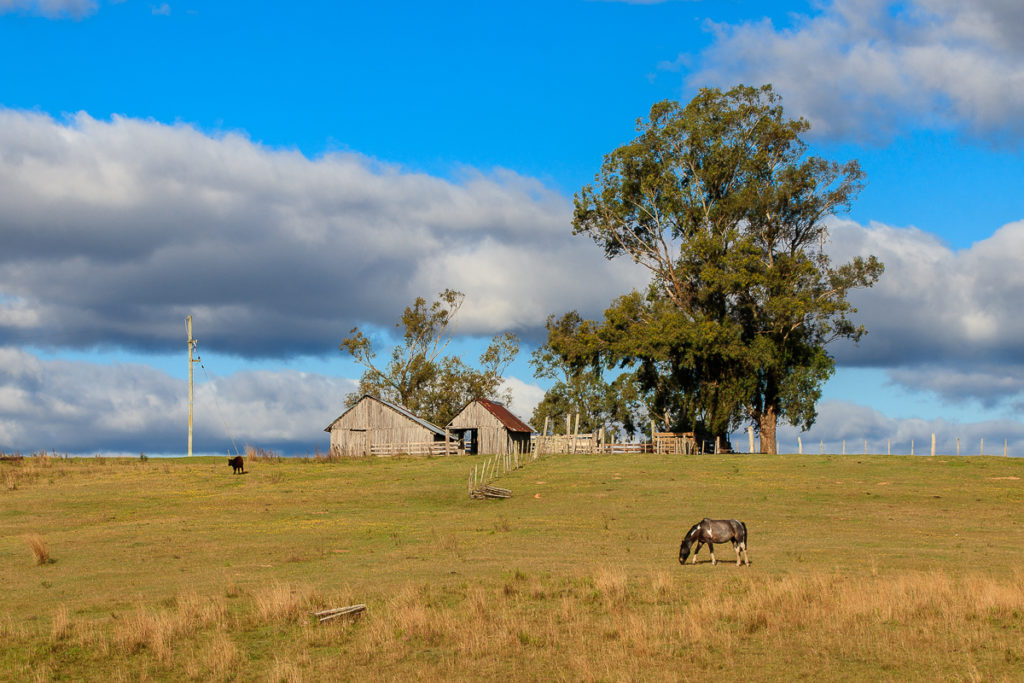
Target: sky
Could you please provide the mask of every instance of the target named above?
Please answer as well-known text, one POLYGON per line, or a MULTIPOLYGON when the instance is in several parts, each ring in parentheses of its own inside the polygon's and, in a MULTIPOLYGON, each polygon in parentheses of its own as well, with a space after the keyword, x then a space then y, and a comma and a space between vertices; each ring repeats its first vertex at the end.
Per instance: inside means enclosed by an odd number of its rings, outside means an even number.
POLYGON ((740 0, 391 3, 84 0, 0 0, 0 451, 87 454, 183 454, 187 444, 187 315, 191 315, 202 364, 196 368, 196 453, 223 453, 251 445, 298 455, 328 449, 326 427, 343 409, 361 371, 337 346, 355 325, 368 332, 385 355, 402 309, 450 287, 467 294, 452 349, 472 361, 492 335, 511 330, 523 340, 523 351, 507 373, 513 411, 527 420, 548 385, 534 377, 527 361, 548 316, 574 310, 596 319, 615 297, 647 284, 648 273, 623 259, 608 261, 591 241, 571 234, 572 196, 598 173, 604 155, 635 137, 635 123, 659 100, 689 101, 701 87, 773 84, 790 116, 808 119, 810 152, 836 160, 858 159, 869 182, 849 213, 829 219, 833 261, 875 253, 887 267, 877 286, 851 295, 868 336, 829 347, 838 364, 809 432, 780 425, 780 449, 814 451, 926 452, 934 432, 939 452, 1024 454, 1024 85, 1024 5, 1016 0, 823 0, 768 3, 740 0))

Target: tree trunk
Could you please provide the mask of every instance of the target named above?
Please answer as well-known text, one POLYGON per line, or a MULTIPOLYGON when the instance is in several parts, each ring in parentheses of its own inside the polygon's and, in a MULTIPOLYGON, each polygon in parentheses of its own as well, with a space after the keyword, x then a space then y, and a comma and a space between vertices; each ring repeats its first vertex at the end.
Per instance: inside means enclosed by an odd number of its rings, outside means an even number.
POLYGON ((759 428, 759 449, 761 454, 776 454, 776 436, 777 414, 775 406, 766 406, 765 410, 758 416, 759 428))

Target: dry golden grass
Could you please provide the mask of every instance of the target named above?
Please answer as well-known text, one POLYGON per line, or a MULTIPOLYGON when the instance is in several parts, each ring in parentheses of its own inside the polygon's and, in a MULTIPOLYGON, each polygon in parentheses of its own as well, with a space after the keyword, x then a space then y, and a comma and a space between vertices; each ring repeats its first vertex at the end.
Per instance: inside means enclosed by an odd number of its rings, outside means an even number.
MULTIPOLYGON (((51 649, 76 648, 95 657, 105 675, 136 679, 139 671, 172 672, 187 680, 263 679, 273 681, 416 678, 420 680, 464 680, 471 676, 500 676, 512 680, 571 674, 575 680, 743 680, 749 675, 731 667, 730 661, 761 662, 760 678, 937 680, 1011 680, 1024 659, 1024 573, 1001 579, 974 574, 957 577, 938 571, 849 578, 832 572, 769 577, 746 571, 716 576, 697 592, 665 571, 631 576, 621 569, 598 568, 591 573, 568 578, 526 576, 519 571, 501 583, 439 586, 411 582, 374 600, 364 618, 317 624, 307 613, 316 608, 350 602, 348 593, 322 599, 309 586, 271 585, 245 596, 230 617, 223 598, 184 591, 163 609, 137 604, 133 611, 105 622, 75 620, 63 604, 54 612, 48 629, 51 649)), ((33 636, 7 620, 0 622, 0 635, 17 643, 33 636)))
POLYGON ((455 458, 269 462, 249 477, 232 477, 222 458, 164 461, 69 459, 35 456, 1 466, 25 475, 15 490, 0 490, 0 564, 10 588, 0 594, 0 680, 74 680, 461 680, 502 677, 511 680, 1016 680, 1024 661, 1024 581, 1020 518, 1022 462, 1005 459, 931 459, 726 456, 700 459, 579 456, 532 464, 545 472, 509 475, 513 499, 469 502, 460 484, 467 460, 455 458), (680 532, 712 506, 744 519, 753 531, 752 567, 706 561, 682 567, 675 561, 680 532), (60 549, 60 561, 42 571, 26 571, 25 536, 34 531, 60 549), (363 617, 316 623, 313 610, 367 603, 363 617), (803 532, 825 521, 830 533, 809 537, 803 532))
POLYGON ((65 605, 61 605, 54 613, 51 624, 51 640, 55 642, 65 640, 71 636, 72 630, 70 618, 68 610, 65 605))
POLYGON ((255 606, 255 615, 260 623, 296 622, 309 610, 315 593, 311 585, 294 586, 286 583, 275 583, 254 590, 252 595, 255 606))
POLYGON ((282 458, 282 453, 256 446, 245 445, 245 461, 248 464, 258 461, 269 462, 281 462, 282 458))
POLYGON ((29 534, 25 536, 25 541, 31 552, 36 565, 41 565, 53 563, 46 541, 38 534, 29 534))

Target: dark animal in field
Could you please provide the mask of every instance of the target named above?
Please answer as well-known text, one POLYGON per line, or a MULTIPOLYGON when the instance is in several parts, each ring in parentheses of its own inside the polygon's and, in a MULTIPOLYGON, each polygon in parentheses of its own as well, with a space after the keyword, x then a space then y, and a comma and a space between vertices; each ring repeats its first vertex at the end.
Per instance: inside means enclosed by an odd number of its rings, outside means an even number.
POLYGON ((744 523, 734 519, 724 520, 713 520, 706 518, 694 525, 683 538, 679 552, 679 564, 684 564, 690 553, 692 547, 696 544, 693 554, 693 563, 696 563, 696 556, 703 544, 707 544, 711 555, 712 565, 717 564, 714 552, 713 543, 731 542, 736 553, 738 567, 741 563, 741 558, 749 567, 749 561, 746 550, 747 542, 747 529, 744 523))
POLYGON ((233 474, 245 474, 244 467, 244 460, 242 456, 236 456, 228 459, 228 463, 233 469, 233 474))

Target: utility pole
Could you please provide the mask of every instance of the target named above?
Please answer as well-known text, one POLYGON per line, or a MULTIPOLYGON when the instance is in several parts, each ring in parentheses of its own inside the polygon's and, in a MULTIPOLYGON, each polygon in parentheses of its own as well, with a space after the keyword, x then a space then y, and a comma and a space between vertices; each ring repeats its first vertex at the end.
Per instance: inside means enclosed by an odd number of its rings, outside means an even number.
POLYGON ((189 315, 185 317, 187 331, 189 360, 188 367, 188 448, 187 456, 191 457, 193 450, 193 410, 194 388, 194 363, 201 361, 198 357, 192 358, 198 341, 192 337, 192 317, 189 315))

